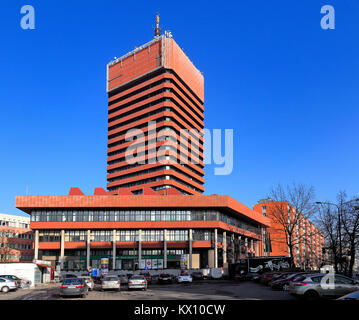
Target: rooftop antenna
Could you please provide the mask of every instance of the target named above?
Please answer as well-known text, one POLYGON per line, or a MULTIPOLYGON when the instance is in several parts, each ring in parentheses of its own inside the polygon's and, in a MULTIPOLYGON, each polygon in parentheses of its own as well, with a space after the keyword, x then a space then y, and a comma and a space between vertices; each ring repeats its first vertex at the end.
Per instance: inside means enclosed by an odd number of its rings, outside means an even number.
POLYGON ((159 26, 159 22, 160 20, 158 12, 156 15, 156 24, 155 33, 155 37, 159 37, 161 32, 161 28, 159 26))

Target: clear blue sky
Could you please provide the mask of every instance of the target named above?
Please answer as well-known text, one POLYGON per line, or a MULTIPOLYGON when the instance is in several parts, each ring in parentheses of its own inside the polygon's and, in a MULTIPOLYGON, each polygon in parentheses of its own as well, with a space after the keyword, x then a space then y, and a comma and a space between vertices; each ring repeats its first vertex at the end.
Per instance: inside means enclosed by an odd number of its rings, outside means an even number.
POLYGON ((0 90, 1 122, 0 212, 15 213, 15 196, 25 194, 42 195, 67 194, 71 186, 79 187, 87 194, 92 194, 95 187, 106 187, 107 104, 106 99, 106 64, 115 56, 120 56, 152 39, 155 13, 160 12, 162 30, 171 30, 175 39, 205 76, 205 127, 210 128, 235 129, 235 156, 233 173, 228 176, 213 176, 213 166, 206 167, 206 194, 228 194, 250 207, 266 195, 273 184, 297 182, 315 186, 318 200, 334 200, 338 190, 346 190, 349 195, 358 194, 359 176, 359 40, 359 0, 223 1, 87 1, 3 0, 0 5, 1 65, 0 90), (20 27, 20 7, 26 4, 33 5, 36 11, 36 29, 24 31, 20 27), (336 14, 336 30, 322 30, 320 7, 326 4, 334 5, 336 14))

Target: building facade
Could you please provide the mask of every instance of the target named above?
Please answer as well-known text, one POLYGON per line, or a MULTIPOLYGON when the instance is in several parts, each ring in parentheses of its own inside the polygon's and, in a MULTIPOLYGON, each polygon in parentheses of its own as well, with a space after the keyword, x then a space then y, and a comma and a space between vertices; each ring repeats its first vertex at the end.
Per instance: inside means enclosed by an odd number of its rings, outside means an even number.
POLYGON ((148 194, 134 195, 115 195, 97 190, 95 195, 83 195, 79 189, 72 189, 68 196, 17 196, 16 207, 31 215, 31 226, 35 234, 35 259, 51 261, 53 267, 60 264, 63 270, 82 270, 99 267, 101 258, 110 258, 110 269, 123 270, 179 268, 184 254, 186 258, 186 267, 190 269, 213 267, 226 267, 229 262, 235 262, 244 257, 262 255, 262 230, 270 225, 269 219, 227 196, 212 195, 148 194))
POLYGON ((34 254, 33 247, 33 233, 30 229, 30 218, 13 215, 5 214, 0 214, 0 262, 32 262, 34 254))
POLYGON ((254 206, 254 210, 271 219, 271 227, 263 231, 266 233, 265 238, 270 239, 270 251, 266 251, 266 246, 264 246, 264 255, 269 256, 290 256, 290 252, 287 238, 283 223, 288 222, 288 228, 293 230, 292 237, 294 264, 304 269, 309 268, 314 270, 318 270, 324 261, 323 251, 324 245, 324 233, 320 230, 312 223, 301 214, 296 214, 295 210, 288 201, 284 201, 280 202, 269 199, 264 199, 254 206))
POLYGON ((99 267, 102 258, 108 258, 110 269, 121 270, 181 268, 184 264, 187 268, 227 267, 228 262, 236 262, 245 257, 262 255, 262 232, 271 224, 269 219, 227 196, 211 195, 202 195, 204 188, 203 137, 201 132, 203 128, 204 78, 173 39, 169 31, 161 36, 157 26, 154 40, 109 63, 107 69, 108 117, 108 144, 107 191, 97 187, 93 195, 84 195, 80 189, 72 188, 67 196, 17 196, 16 207, 31 215, 31 227, 35 232, 34 255, 35 260, 51 261, 53 267, 60 266, 62 270, 86 270, 99 267))
POLYGON ((155 191, 172 187, 184 194, 201 194, 204 190, 203 136, 204 120, 204 79, 202 74, 193 64, 174 40, 168 31, 163 35, 156 35, 154 39, 121 57, 110 62, 107 67, 108 123, 108 147, 107 188, 114 194, 118 194, 120 188, 130 191, 134 194, 141 194, 143 187, 149 187, 155 191))

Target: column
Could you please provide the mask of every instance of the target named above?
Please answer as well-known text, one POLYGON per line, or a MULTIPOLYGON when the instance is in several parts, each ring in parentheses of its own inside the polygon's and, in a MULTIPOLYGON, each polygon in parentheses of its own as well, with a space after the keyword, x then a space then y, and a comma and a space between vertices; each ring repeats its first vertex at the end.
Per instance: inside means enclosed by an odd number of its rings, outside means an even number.
POLYGON ((247 237, 244 239, 245 243, 245 258, 248 258, 248 238, 247 237))
POLYGON ((39 230, 35 230, 34 248, 34 260, 38 260, 39 246, 39 230))
POLYGON ((231 261, 234 265, 235 261, 235 250, 234 239, 234 235, 232 235, 231 238, 231 243, 232 257, 232 261, 231 261))
POLYGON ((189 237, 188 235, 189 241, 189 264, 188 269, 191 270, 192 268, 192 229, 189 229, 189 237))
POLYGON ((138 240, 138 256, 139 270, 141 266, 142 254, 142 231, 143 230, 139 229, 138 240))
POLYGON ((238 243, 239 255, 238 259, 239 261, 242 257, 241 248, 241 240, 242 242, 241 236, 238 236, 238 243))
POLYGON ((89 230, 87 230, 87 271, 90 267, 90 244, 91 238, 90 240, 91 235, 91 231, 89 230))
POLYGON ((114 229, 113 232, 113 256, 112 261, 113 259, 112 269, 115 270, 116 268, 116 229, 114 229))
POLYGON ((215 229, 214 232, 214 268, 218 268, 218 244, 217 246, 218 238, 217 229, 215 229))
POLYGON ((60 269, 62 270, 64 266, 64 259, 65 243, 65 230, 61 230, 61 235, 60 252, 60 269))
POLYGON ((227 245, 226 232, 224 231, 222 235, 223 238, 222 243, 223 251, 222 249, 223 263, 223 267, 224 267, 226 263, 227 265, 227 245))
POLYGON ((254 248, 254 241, 252 238, 250 241, 251 255, 252 256, 253 256, 254 248))
POLYGON ((164 229, 164 263, 163 265, 164 269, 167 269, 167 229, 164 229))

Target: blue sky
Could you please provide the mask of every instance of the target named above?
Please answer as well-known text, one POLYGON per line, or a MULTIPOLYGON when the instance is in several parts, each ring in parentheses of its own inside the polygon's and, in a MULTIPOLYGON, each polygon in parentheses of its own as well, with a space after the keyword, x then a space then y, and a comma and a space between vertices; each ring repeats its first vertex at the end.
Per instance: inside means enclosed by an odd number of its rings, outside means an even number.
POLYGON ((187 1, 87 1, 3 0, 0 5, 1 65, 0 90, 1 124, 0 129, 0 178, 0 213, 20 213, 15 207, 15 196, 24 194, 41 195, 67 194, 71 186, 79 187, 87 194, 92 194, 95 187, 106 187, 107 106, 106 99, 106 64, 116 56, 120 56, 152 39, 155 13, 160 12, 162 30, 171 30, 175 39, 205 77, 205 128, 234 129, 235 147, 233 174, 226 176, 213 176, 213 165, 206 168, 206 194, 227 194, 251 207, 261 198, 266 196, 273 185, 295 182, 314 185, 318 200, 335 200, 338 190, 346 190, 349 196, 358 194, 359 176, 359 128, 359 41, 359 1, 352 0, 235 1, 231 2, 187 1), (35 7, 36 30, 25 30, 20 29, 20 8, 27 3, 35 7), (322 30, 320 7, 327 4, 335 6, 335 30, 322 30))

